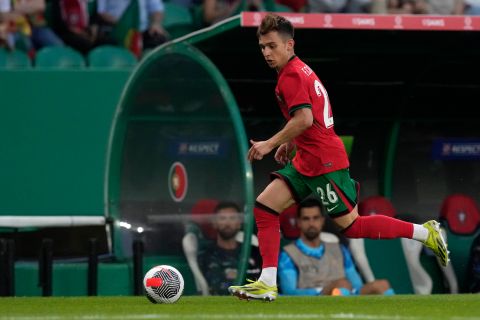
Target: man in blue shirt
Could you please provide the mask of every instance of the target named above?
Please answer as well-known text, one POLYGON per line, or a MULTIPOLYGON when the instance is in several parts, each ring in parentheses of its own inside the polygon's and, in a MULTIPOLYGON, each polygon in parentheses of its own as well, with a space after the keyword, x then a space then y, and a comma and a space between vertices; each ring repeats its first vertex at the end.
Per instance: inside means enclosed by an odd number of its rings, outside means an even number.
POLYGON ((340 295, 363 294, 382 294, 389 295, 395 293, 387 280, 378 280, 365 284, 356 270, 351 254, 345 246, 339 243, 324 242, 319 238, 325 222, 322 204, 315 199, 309 199, 299 204, 297 215, 297 225, 300 230, 300 237, 294 242, 284 247, 280 255, 279 268, 280 287, 283 293, 287 295, 340 295))

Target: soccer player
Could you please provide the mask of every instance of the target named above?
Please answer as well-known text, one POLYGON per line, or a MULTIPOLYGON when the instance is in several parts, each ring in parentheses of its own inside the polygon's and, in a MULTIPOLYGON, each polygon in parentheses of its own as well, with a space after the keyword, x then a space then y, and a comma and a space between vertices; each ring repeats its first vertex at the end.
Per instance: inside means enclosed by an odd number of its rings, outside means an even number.
POLYGON ((256 199, 254 214, 258 232, 259 244, 263 262, 261 275, 258 280, 242 286, 232 286, 228 288, 231 294, 244 299, 260 299, 272 301, 276 298, 278 293, 276 280, 280 240, 279 214, 295 202, 300 202, 313 192, 318 195, 326 209, 327 214, 333 219, 346 237, 355 238, 389 239, 403 237, 420 241, 433 251, 444 267, 449 262, 447 246, 441 234, 438 222, 432 220, 420 225, 406 222, 382 215, 366 216, 359 216, 357 209, 357 183, 349 176, 349 161, 342 140, 335 134, 331 106, 326 89, 312 69, 296 56, 294 50, 294 28, 288 20, 280 16, 267 14, 262 20, 257 32, 260 49, 267 64, 277 71, 278 77, 275 93, 281 110, 287 122, 283 128, 269 139, 264 141, 250 141, 252 145, 247 154, 249 161, 259 160, 276 148, 275 160, 286 166, 272 174, 273 180, 256 199), (296 152, 291 162, 289 155, 296 152))

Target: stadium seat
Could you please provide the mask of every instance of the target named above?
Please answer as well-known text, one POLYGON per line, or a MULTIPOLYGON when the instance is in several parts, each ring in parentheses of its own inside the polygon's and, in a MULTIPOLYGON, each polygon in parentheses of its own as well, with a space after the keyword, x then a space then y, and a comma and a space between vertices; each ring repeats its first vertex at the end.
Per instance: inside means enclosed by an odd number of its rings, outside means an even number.
POLYGON ((360 215, 365 216, 371 215, 380 214, 392 217, 396 216, 397 213, 393 205, 390 200, 384 197, 380 196, 372 196, 366 198, 358 204, 358 211, 360 215))
POLYGON ((202 295, 209 295, 209 289, 208 284, 202 272, 199 267, 197 257, 200 248, 216 238, 216 232, 211 223, 210 217, 219 201, 214 199, 199 199, 193 206, 191 210, 190 222, 187 225, 186 232, 182 240, 182 247, 187 261, 194 278, 197 291, 202 295))
POLYGON ((27 54, 22 51, 16 50, 10 52, 4 49, 0 49, 0 69, 23 69, 31 67, 31 62, 27 54))
POLYGON ((165 2, 165 17, 163 23, 164 28, 168 31, 172 39, 179 37, 194 31, 192 14, 188 8, 169 2, 165 2))
MULTIPOLYGON (((408 239, 374 240, 372 239, 350 239, 350 247, 352 254, 361 274, 366 281, 373 281, 375 277, 388 279, 396 292, 404 294, 409 293, 427 294, 431 293, 432 285, 432 280, 420 263, 420 256, 422 248, 422 244, 414 240, 408 239), (397 266, 392 269, 392 265, 397 266)), ((380 196, 373 196, 365 199, 359 203, 358 209, 360 215, 364 216, 381 214, 386 216, 395 217, 397 213, 392 203, 387 198, 380 196)))
POLYGON ((285 5, 277 3, 275 3, 274 8, 274 12, 293 12, 293 10, 289 7, 285 5))
POLYGON ((480 211, 474 199, 464 194, 454 194, 445 198, 442 204, 440 212, 440 220, 447 232, 447 240, 450 252, 451 265, 453 265, 458 282, 460 292, 467 292, 468 286, 466 277, 471 245, 476 237, 480 234, 480 211))
POLYGON ((191 220, 199 226, 203 236, 207 239, 212 240, 216 238, 216 231, 213 226, 210 218, 213 213, 216 206, 218 205, 219 201, 214 199, 201 199, 195 203, 191 210, 191 220))
POLYGON ((283 237, 286 241, 293 240, 297 239, 300 235, 300 231, 296 225, 297 205, 294 204, 281 213, 280 218, 280 226, 283 237))
POLYGON ((35 63, 36 67, 46 68, 67 69, 81 69, 85 67, 85 61, 83 57, 80 53, 69 47, 45 47, 38 52, 36 56, 35 63))
POLYGON ((131 68, 135 66, 137 62, 136 57, 129 51, 123 48, 113 46, 105 45, 96 48, 89 52, 87 59, 88 63, 90 67, 105 68, 111 68, 115 69, 122 68, 131 68))

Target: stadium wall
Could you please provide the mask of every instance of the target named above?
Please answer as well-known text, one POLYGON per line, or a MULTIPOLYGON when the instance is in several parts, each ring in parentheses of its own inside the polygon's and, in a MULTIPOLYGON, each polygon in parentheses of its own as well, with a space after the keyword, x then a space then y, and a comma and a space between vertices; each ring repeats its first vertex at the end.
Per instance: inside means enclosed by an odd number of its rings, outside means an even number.
POLYGON ((2 153, 0 160, 0 215, 103 215, 103 185, 106 149, 112 117, 123 87, 130 73, 122 70, 104 71, 87 70, 89 71, 41 70, 31 71, 0 71, 0 149, 2 153))

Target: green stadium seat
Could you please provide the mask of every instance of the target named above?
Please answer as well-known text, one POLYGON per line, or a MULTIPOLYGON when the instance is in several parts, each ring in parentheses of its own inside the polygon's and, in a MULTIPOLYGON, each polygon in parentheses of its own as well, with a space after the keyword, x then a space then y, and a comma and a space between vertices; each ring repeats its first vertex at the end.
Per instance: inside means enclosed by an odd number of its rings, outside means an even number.
POLYGON ((4 49, 0 49, 0 69, 23 69, 31 67, 31 63, 30 59, 27 54, 22 51, 18 50, 13 50, 15 51, 10 52, 4 49))
MULTIPOLYGON (((350 239, 350 247, 353 256, 363 276, 367 278, 366 274, 372 274, 378 279, 384 278, 388 280, 396 293, 405 294, 414 293, 414 286, 412 285, 411 276, 409 271, 407 258, 405 254, 405 250, 410 244, 399 239, 382 240, 364 239, 350 239), (364 267, 360 262, 366 258, 367 261, 364 267), (366 256, 361 259, 362 254, 366 256), (392 268, 393 264, 397 268, 392 268)), ((396 217, 397 213, 393 205, 387 198, 380 196, 373 196, 363 199, 358 206, 358 211, 360 215, 365 216, 379 214, 391 217, 396 217)), ((368 281, 373 280, 370 275, 368 281)), ((423 276, 429 276, 423 272, 423 276)))
POLYGON ((87 60, 90 67, 111 68, 131 68, 135 66, 137 62, 136 57, 128 50, 123 48, 106 45, 95 48, 88 53, 87 60))
POLYGON ((268 11, 277 12, 293 12, 293 10, 289 7, 285 5, 277 3, 276 2, 275 0, 264 0, 264 3, 263 1, 266 10, 268 11))
POLYGON ((71 48, 67 47, 45 47, 38 52, 36 56, 35 63, 36 67, 46 68, 69 69, 81 69, 85 67, 85 61, 82 55, 78 52, 71 48))
POLYGON ((288 6, 276 3, 274 5, 274 10, 272 11, 277 12, 293 12, 293 10, 289 7, 288 6))
POLYGON ((179 37, 194 31, 193 20, 192 14, 188 8, 172 3, 167 2, 165 5, 165 17, 163 23, 164 28, 168 31, 172 39, 179 37))

